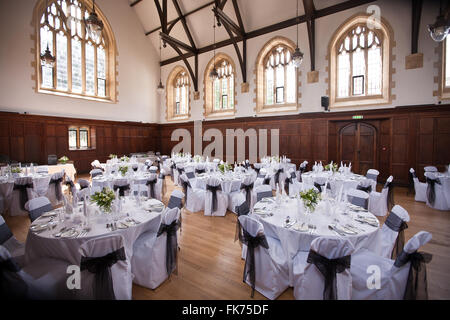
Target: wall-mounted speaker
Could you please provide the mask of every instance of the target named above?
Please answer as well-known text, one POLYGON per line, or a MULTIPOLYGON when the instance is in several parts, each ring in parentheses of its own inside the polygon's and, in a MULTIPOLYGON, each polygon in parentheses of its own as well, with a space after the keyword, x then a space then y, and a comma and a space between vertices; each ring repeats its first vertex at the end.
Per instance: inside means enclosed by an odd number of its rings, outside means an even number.
POLYGON ((325 109, 323 110, 328 111, 329 103, 329 97, 327 96, 322 96, 321 99, 321 106, 325 109))

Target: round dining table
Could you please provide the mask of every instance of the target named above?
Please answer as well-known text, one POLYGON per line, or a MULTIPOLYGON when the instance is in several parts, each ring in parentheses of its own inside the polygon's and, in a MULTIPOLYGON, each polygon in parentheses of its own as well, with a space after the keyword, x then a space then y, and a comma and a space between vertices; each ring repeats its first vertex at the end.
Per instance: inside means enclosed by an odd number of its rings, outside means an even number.
POLYGON ((79 265, 81 256, 78 250, 81 244, 90 239, 106 236, 110 234, 121 234, 124 239, 124 245, 127 257, 130 261, 133 253, 133 244, 140 235, 146 232, 157 232, 164 207, 163 203, 155 199, 142 198, 138 201, 136 197, 124 197, 121 209, 118 213, 101 213, 95 204, 88 205, 87 215, 84 214, 83 203, 73 208, 73 212, 69 215, 64 207, 56 209, 44 214, 33 222, 29 230, 25 247, 25 263, 27 264, 37 259, 44 258, 54 258, 63 260, 75 265, 79 265))
MULTIPOLYGON (((325 171, 316 172, 312 171, 302 173, 302 180, 307 186, 312 188, 314 186, 314 182, 320 181, 328 181, 333 195, 337 195, 342 186, 343 190, 356 189, 358 185, 363 182, 369 180, 364 176, 353 173, 345 173, 325 171)), ((372 180, 368 182, 372 185, 372 189, 376 190, 376 182, 372 180)))
POLYGON ((378 240, 380 227, 378 219, 364 208, 358 207, 346 202, 337 203, 334 199, 330 198, 320 201, 313 212, 309 213, 305 208, 301 199, 281 195, 278 199, 274 197, 264 198, 255 204, 252 215, 263 224, 265 235, 279 240, 289 264, 291 286, 293 282, 293 259, 299 251, 308 252, 312 241, 318 237, 346 237, 354 246, 356 251, 360 249, 369 247, 372 242, 378 240))

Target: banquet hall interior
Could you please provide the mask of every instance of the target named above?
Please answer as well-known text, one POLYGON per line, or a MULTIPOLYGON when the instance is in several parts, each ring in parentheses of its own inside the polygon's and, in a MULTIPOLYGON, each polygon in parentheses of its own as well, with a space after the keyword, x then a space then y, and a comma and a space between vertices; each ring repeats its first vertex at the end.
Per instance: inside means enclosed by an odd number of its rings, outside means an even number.
POLYGON ((450 0, 394 0, 0 0, 0 293, 1 299, 147 300, 450 300, 450 60, 450 0))

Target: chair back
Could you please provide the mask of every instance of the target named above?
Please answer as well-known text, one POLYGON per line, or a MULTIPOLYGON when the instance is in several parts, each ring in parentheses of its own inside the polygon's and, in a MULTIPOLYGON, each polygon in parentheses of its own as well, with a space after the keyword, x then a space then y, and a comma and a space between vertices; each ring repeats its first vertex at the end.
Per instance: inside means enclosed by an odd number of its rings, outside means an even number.
POLYGON ((264 198, 273 196, 272 191, 272 189, 270 185, 261 185, 257 187, 256 186, 255 190, 257 198, 257 202, 258 202, 264 198))
POLYGON ((424 171, 427 172, 435 172, 439 171, 437 169, 437 167, 433 166, 426 166, 425 168, 424 166, 424 171))
POLYGON ((183 199, 185 195, 182 191, 175 189, 171 194, 170 198, 169 199, 168 205, 167 207, 171 209, 177 207, 180 209, 182 208, 182 199, 183 199))
POLYGON ((372 180, 376 182, 377 180, 378 174, 379 176, 379 171, 375 169, 369 169, 366 174, 366 176, 367 178, 372 180))
POLYGON ((48 172, 48 166, 39 166, 36 168, 36 172, 39 173, 44 174, 48 174, 49 170, 48 172))
POLYGON ((347 192, 347 196, 350 203, 354 205, 362 207, 366 209, 368 209, 368 204, 369 194, 361 190, 353 189, 349 189, 347 192))
POLYGON ((2 245, 14 235, 12 233, 5 221, 3 217, 0 214, 0 245, 2 245))
POLYGON ((83 298, 100 299, 109 299, 130 300, 132 288, 132 277, 129 260, 126 254, 124 243, 124 239, 122 235, 115 234, 89 240, 80 245, 79 251, 81 258, 80 266, 82 273, 81 279, 82 283, 81 285, 83 298))
POLYGON ((404 208, 399 205, 395 205, 392 209, 385 222, 379 231, 381 238, 379 241, 379 248, 378 255, 388 258, 395 259, 398 255, 403 249, 405 243, 405 239, 403 230, 408 227, 407 223, 410 219, 408 212, 404 208))
POLYGON ((40 197, 29 200, 26 204, 25 208, 28 212, 31 222, 32 222, 38 218, 43 214, 45 213, 53 210, 53 208, 51 204, 49 199, 46 197, 40 197))
POLYGON ((55 155, 48 155, 48 165, 57 165, 57 156, 55 155))

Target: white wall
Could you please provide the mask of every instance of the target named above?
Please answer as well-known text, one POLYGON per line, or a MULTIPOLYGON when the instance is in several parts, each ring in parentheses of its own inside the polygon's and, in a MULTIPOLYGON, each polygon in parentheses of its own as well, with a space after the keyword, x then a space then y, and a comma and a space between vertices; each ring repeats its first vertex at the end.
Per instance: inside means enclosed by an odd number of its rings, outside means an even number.
MULTIPOLYGON (((419 52, 424 54, 423 68, 410 70, 405 70, 405 57, 411 53, 411 0, 382 0, 372 3, 381 7, 381 16, 388 21, 394 31, 394 40, 396 44, 391 53, 396 57, 392 64, 395 71, 392 80, 396 83, 391 93, 396 96, 391 105, 344 108, 339 108, 339 111, 385 108, 407 105, 433 104, 438 102, 437 98, 433 96, 433 91, 438 89, 434 81, 434 77, 438 75, 438 69, 434 67, 434 63, 438 61, 438 55, 434 52, 438 44, 431 39, 427 31, 427 25, 434 22, 438 13, 439 3, 431 1, 424 1, 423 5, 419 38, 419 52)), ((307 84, 307 73, 310 69, 310 58, 306 23, 299 24, 299 47, 304 53, 304 59, 301 69, 301 109, 295 113, 321 112, 320 97, 325 95, 328 85, 325 81, 328 76, 325 69, 328 64, 326 59, 329 42, 334 32, 342 23, 355 14, 366 11, 368 5, 364 5, 316 20, 316 68, 319 72, 319 83, 307 84)), ((289 38, 296 42, 296 28, 295 26, 248 40, 247 45, 247 81, 250 85, 249 93, 241 93, 242 77, 236 54, 233 47, 229 46, 217 49, 217 52, 225 52, 233 58, 237 68, 237 88, 236 92, 237 104, 237 110, 236 117, 255 116, 253 100, 256 96, 255 91, 255 61, 260 50, 268 40, 279 35, 289 38)), ((203 119, 203 76, 206 65, 213 56, 212 52, 199 55, 199 82, 200 100, 193 100, 193 87, 191 86, 191 120, 203 119)), ((180 61, 163 67, 162 76, 164 85, 168 75, 175 65, 185 65, 180 61)), ((160 122, 165 123, 166 100, 164 95, 161 100, 160 122)), ((287 115, 290 113, 280 113, 280 115, 287 115)), ((193 64, 193 57, 189 61, 193 64)))
POLYGON ((97 0, 96 3, 108 19, 115 35, 118 51, 118 102, 114 104, 74 98, 62 97, 34 92, 35 82, 30 77, 35 73, 31 63, 34 59, 34 54, 30 51, 34 46, 34 41, 30 39, 30 35, 34 32, 34 28, 31 24, 34 7, 37 1, 33 0, 0 0, 0 111, 23 112, 35 114, 123 121, 157 122, 160 117, 159 98, 156 92, 156 87, 159 81, 159 55, 145 38, 144 32, 134 12, 126 0, 97 0))

